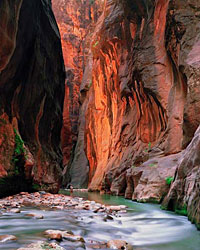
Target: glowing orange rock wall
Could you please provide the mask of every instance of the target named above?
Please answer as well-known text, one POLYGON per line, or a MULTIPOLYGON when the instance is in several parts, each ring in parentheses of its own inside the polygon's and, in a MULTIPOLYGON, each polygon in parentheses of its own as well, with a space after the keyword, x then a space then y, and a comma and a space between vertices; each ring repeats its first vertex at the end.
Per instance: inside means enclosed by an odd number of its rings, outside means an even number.
POLYGON ((62 137, 63 161, 64 165, 68 164, 73 147, 77 141, 79 112, 79 92, 83 74, 89 50, 90 40, 90 34, 93 29, 93 27, 102 11, 102 1, 100 0, 89 1, 77 0, 53 0, 52 5, 58 24, 61 35, 62 46, 66 72, 65 93, 65 99, 63 117, 64 122, 62 132, 62 137))
MULTIPOLYGON (((197 109, 199 98, 198 82, 199 76, 199 60, 192 57, 198 51, 198 35, 194 30, 198 30, 199 16, 194 13, 198 8, 196 0, 190 6, 187 1, 181 0, 175 2, 166 0, 156 1, 117 1, 106 1, 103 14, 98 21, 96 28, 93 34, 91 49, 94 57, 88 62, 92 65, 91 84, 88 84, 88 77, 83 81, 82 94, 84 101, 86 122, 85 127, 85 148, 90 168, 89 174, 90 190, 103 189, 110 191, 115 184, 115 180, 134 164, 139 164, 153 155, 166 155, 180 152, 190 141, 200 121, 200 113, 197 109), (190 13, 188 18, 184 17, 185 12, 190 13), (193 92, 197 99, 191 96, 193 92), (191 105, 193 100, 196 105, 191 105)), ((126 184, 123 191, 125 192, 126 184)))

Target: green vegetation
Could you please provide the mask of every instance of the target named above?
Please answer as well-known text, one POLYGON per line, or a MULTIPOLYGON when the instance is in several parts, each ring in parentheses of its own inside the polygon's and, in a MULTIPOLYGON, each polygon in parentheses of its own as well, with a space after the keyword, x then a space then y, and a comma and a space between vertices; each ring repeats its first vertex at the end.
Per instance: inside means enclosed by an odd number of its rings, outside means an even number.
POLYGON ((40 185, 39 185, 35 183, 33 185, 32 183, 32 188, 35 192, 36 191, 40 190, 40 185))
POLYGON ((167 185, 171 185, 172 181, 173 183, 174 177, 168 176, 165 180, 167 185))
POLYGON ((51 247, 51 245, 50 247, 48 243, 45 243, 41 245, 42 250, 43 249, 49 250, 53 249, 52 250, 54 249, 55 250, 57 249, 51 247))
POLYGON ((88 85, 89 90, 92 85, 92 81, 91 79, 88 85))
POLYGON ((175 213, 179 214, 180 215, 187 216, 187 208, 186 203, 182 208, 178 209, 180 208, 175 209, 175 213))
POLYGON ((137 166, 133 165, 132 166, 131 168, 135 168, 137 166))
POLYGON ((152 163, 148 165, 151 167, 156 167, 158 165, 156 163, 152 163))
POLYGON ((14 162, 15 169, 15 173, 16 175, 20 174, 20 170, 23 170, 23 167, 20 165, 23 165, 24 162, 24 158, 26 158, 24 144, 24 142, 20 136, 17 132, 15 128, 14 127, 15 141, 15 145, 14 154, 12 160, 13 164, 14 162))
POLYGON ((42 184, 32 183, 32 186, 31 187, 33 191, 48 190, 49 189, 49 185, 45 184, 42 184))
POLYGON ((167 206, 166 205, 162 205, 159 207, 163 210, 167 210, 167 206))
POLYGON ((15 151, 14 151, 17 156, 25 153, 24 142, 21 138, 19 134, 17 132, 15 128, 14 127, 15 139, 15 151))
POLYGON ((94 49, 99 43, 99 41, 96 41, 94 45, 93 44, 94 49))
POLYGON ((147 152, 151 150, 151 142, 148 143, 148 148, 145 149, 144 152, 147 152))
POLYGON ((11 162, 15 169, 11 169, 8 173, 8 175, 2 178, 0 178, 0 197, 4 197, 25 191, 29 192, 33 191, 32 182, 32 180, 28 180, 25 178, 24 167, 25 162, 26 152, 23 141, 16 129, 14 129, 14 138, 15 144, 14 151, 11 162))

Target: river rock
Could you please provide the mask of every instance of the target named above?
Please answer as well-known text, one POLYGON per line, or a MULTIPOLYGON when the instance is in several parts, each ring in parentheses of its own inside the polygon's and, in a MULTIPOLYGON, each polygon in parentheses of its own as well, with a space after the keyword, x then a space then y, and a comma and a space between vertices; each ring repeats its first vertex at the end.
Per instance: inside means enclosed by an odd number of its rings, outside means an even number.
POLYGON ((59 240, 59 241, 63 239, 74 242, 85 242, 84 238, 78 235, 75 235, 70 231, 53 230, 46 230, 44 233, 47 237, 53 240, 59 240))
POLYGON ((65 233, 62 235, 64 239, 70 241, 75 242, 79 242, 77 241, 82 242, 84 243, 85 241, 83 237, 82 236, 74 235, 67 233, 65 233))
POLYGON ((105 242, 96 241, 92 240, 89 240, 87 244, 86 242, 86 248, 87 250, 100 249, 106 249, 107 247, 107 243, 105 242))
POLYGON ((12 213, 20 213, 21 212, 20 209, 16 208, 14 208, 9 211, 12 213))
POLYGON ((107 247, 111 249, 120 249, 129 250, 133 250, 133 247, 125 241, 121 240, 111 240, 107 243, 107 247))
POLYGON ((13 235, 0 235, 0 243, 2 243, 10 241, 15 241, 18 239, 13 235))
POLYGON ((30 213, 31 214, 26 214, 26 216, 33 217, 36 219, 43 219, 44 218, 43 215, 38 214, 34 214, 30 213))
POLYGON ((108 206, 107 209, 111 211, 120 211, 121 210, 121 206, 108 206))
POLYGON ((64 248, 55 243, 49 243, 42 241, 39 242, 30 244, 25 247, 17 249, 20 250, 44 250, 44 249, 48 250, 52 249, 59 250, 65 250, 64 248))
POLYGON ((49 239, 54 240, 58 240, 58 241, 62 240, 62 234, 63 232, 59 230, 46 230, 44 233, 49 239))
POLYGON ((108 214, 104 216, 103 220, 105 221, 109 220, 113 220, 113 217, 110 215, 108 214))

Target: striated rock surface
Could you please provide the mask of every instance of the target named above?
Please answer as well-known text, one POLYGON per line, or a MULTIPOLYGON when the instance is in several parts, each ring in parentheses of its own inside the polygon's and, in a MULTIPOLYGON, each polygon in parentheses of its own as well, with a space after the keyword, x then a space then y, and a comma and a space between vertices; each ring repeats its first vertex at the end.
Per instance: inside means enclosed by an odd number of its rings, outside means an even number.
MULTIPOLYGON (((65 98, 63 116, 62 141, 63 163, 66 168, 64 172, 65 179, 64 182, 65 185, 70 182, 77 187, 87 187, 88 183, 88 179, 85 173, 88 173, 88 161, 83 150, 84 140, 83 136, 78 135, 78 124, 83 122, 82 115, 79 123, 79 92, 83 74, 90 51, 91 34, 99 16, 102 11, 103 4, 102 0, 87 1, 79 0, 53 0, 52 3, 53 9, 57 20, 61 35, 62 44, 65 66, 66 75, 65 88, 65 98), (81 171, 77 170, 80 166, 81 164, 81 171), (75 147, 77 140, 78 140, 77 146, 75 147)), ((80 132, 84 129, 82 123, 79 127, 80 132)))
MULTIPOLYGON (((44 189, 54 192, 58 190, 61 180, 62 156, 60 148, 60 133, 62 126, 62 111, 64 95, 64 83, 65 77, 64 66, 59 33, 58 28, 51 7, 51 2, 48 0, 26 0, 14 1, 2 0, 0 4, 0 41, 1 45, 0 52, 0 177, 15 175, 20 175, 23 183, 23 178, 31 179, 44 189)), ((1 192, 5 191, 1 187, 1 192)), ((15 193, 20 190, 14 190, 15 193)))
MULTIPOLYGON (((170 187, 170 182, 166 181, 169 179, 173 180, 174 175, 180 158, 183 153, 175 154, 163 157, 158 157, 152 158, 144 163, 137 167, 133 165, 132 168, 128 169, 126 173, 126 180, 127 186, 125 190, 125 197, 131 199, 141 202, 156 202, 160 203, 168 192, 170 187)), ((113 186, 111 186, 111 190, 113 193, 113 186)), ((118 185, 116 188, 120 187, 118 185)))
POLYGON ((199 155, 200 149, 200 126, 196 132, 191 142, 186 149, 182 156, 176 172, 175 179, 170 189, 170 190, 163 203, 163 206, 168 209, 171 210, 184 213, 188 215, 189 219, 200 229, 200 199, 199 195, 200 187, 200 153, 199 155))
POLYGON ((81 98, 83 102, 81 114, 86 118, 84 133, 86 155, 89 162, 89 186, 91 190, 105 189, 110 192, 116 186, 120 176, 125 190, 127 184, 126 179, 126 171, 133 165, 139 166, 148 159, 158 157, 163 157, 181 152, 190 142, 199 123, 199 111, 198 107, 199 97, 199 60, 197 51, 199 47, 199 29, 200 17, 198 13, 200 5, 198 1, 188 1, 184 0, 172 1, 165 0, 157 1, 114 1, 105 1, 104 12, 99 19, 92 37, 92 43, 91 47, 92 55, 88 63, 89 70, 85 70, 81 91, 81 98))
MULTIPOLYGON (((103 190, 140 201, 152 201, 161 202, 169 190, 171 182, 184 154, 189 150, 190 146, 184 151, 192 139, 200 121, 199 103, 200 85, 200 60, 199 56, 200 46, 200 17, 199 13, 200 5, 199 1, 193 0, 172 0, 122 1, 111 0, 105 1, 103 14, 99 18, 94 31, 91 35, 91 44, 80 90, 80 121, 78 141, 72 160, 78 163, 65 171, 75 173, 77 177, 71 182, 76 185, 78 178, 87 179, 89 170, 89 190, 103 190), (86 169, 87 159, 89 164, 86 169)), ((192 175, 199 186, 198 173, 191 170, 178 178, 183 181, 184 176, 192 175)), ((175 189, 182 190, 182 196, 174 203, 183 205, 185 188, 181 183, 182 189, 172 188, 169 194, 175 189)), ((193 194, 189 195, 191 204, 200 202, 195 188, 193 194)), ((193 210, 189 216, 192 220, 198 221, 198 215, 199 211, 193 210)))

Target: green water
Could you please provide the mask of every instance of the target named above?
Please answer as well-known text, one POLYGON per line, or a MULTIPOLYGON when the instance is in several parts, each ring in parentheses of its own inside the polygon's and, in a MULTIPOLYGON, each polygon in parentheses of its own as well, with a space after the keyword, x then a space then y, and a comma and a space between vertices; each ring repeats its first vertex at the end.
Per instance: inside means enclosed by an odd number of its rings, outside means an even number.
MULTIPOLYGON (((121 239, 125 240, 134 246, 134 249, 141 250, 155 249, 166 250, 200 250, 200 232, 196 230, 195 226, 190 223, 186 217, 177 215, 171 212, 160 210, 159 205, 144 204, 136 203, 121 197, 106 195, 101 195, 97 193, 74 192, 72 196, 77 196, 105 204, 116 205, 122 204, 128 206, 128 212, 110 221, 104 221, 103 218, 104 215, 99 213, 96 214, 91 211, 79 210, 51 211, 39 210, 35 208, 22 208, 21 214, 3 214, 0 218, 0 234, 12 234, 17 236, 18 241, 12 243, 0 244, 0 249, 7 250, 16 249, 30 243, 40 240, 46 240, 43 234, 44 231, 48 229, 71 230, 75 234, 83 236, 86 241, 90 240, 105 241, 112 239, 121 239), (25 213, 38 213, 44 216, 44 220, 37 220, 31 217, 27 217, 25 213)), ((80 243, 66 242, 61 242, 61 246, 68 250, 79 250, 84 249, 80 243)), ((61 192, 68 194, 65 190, 61 192)))

